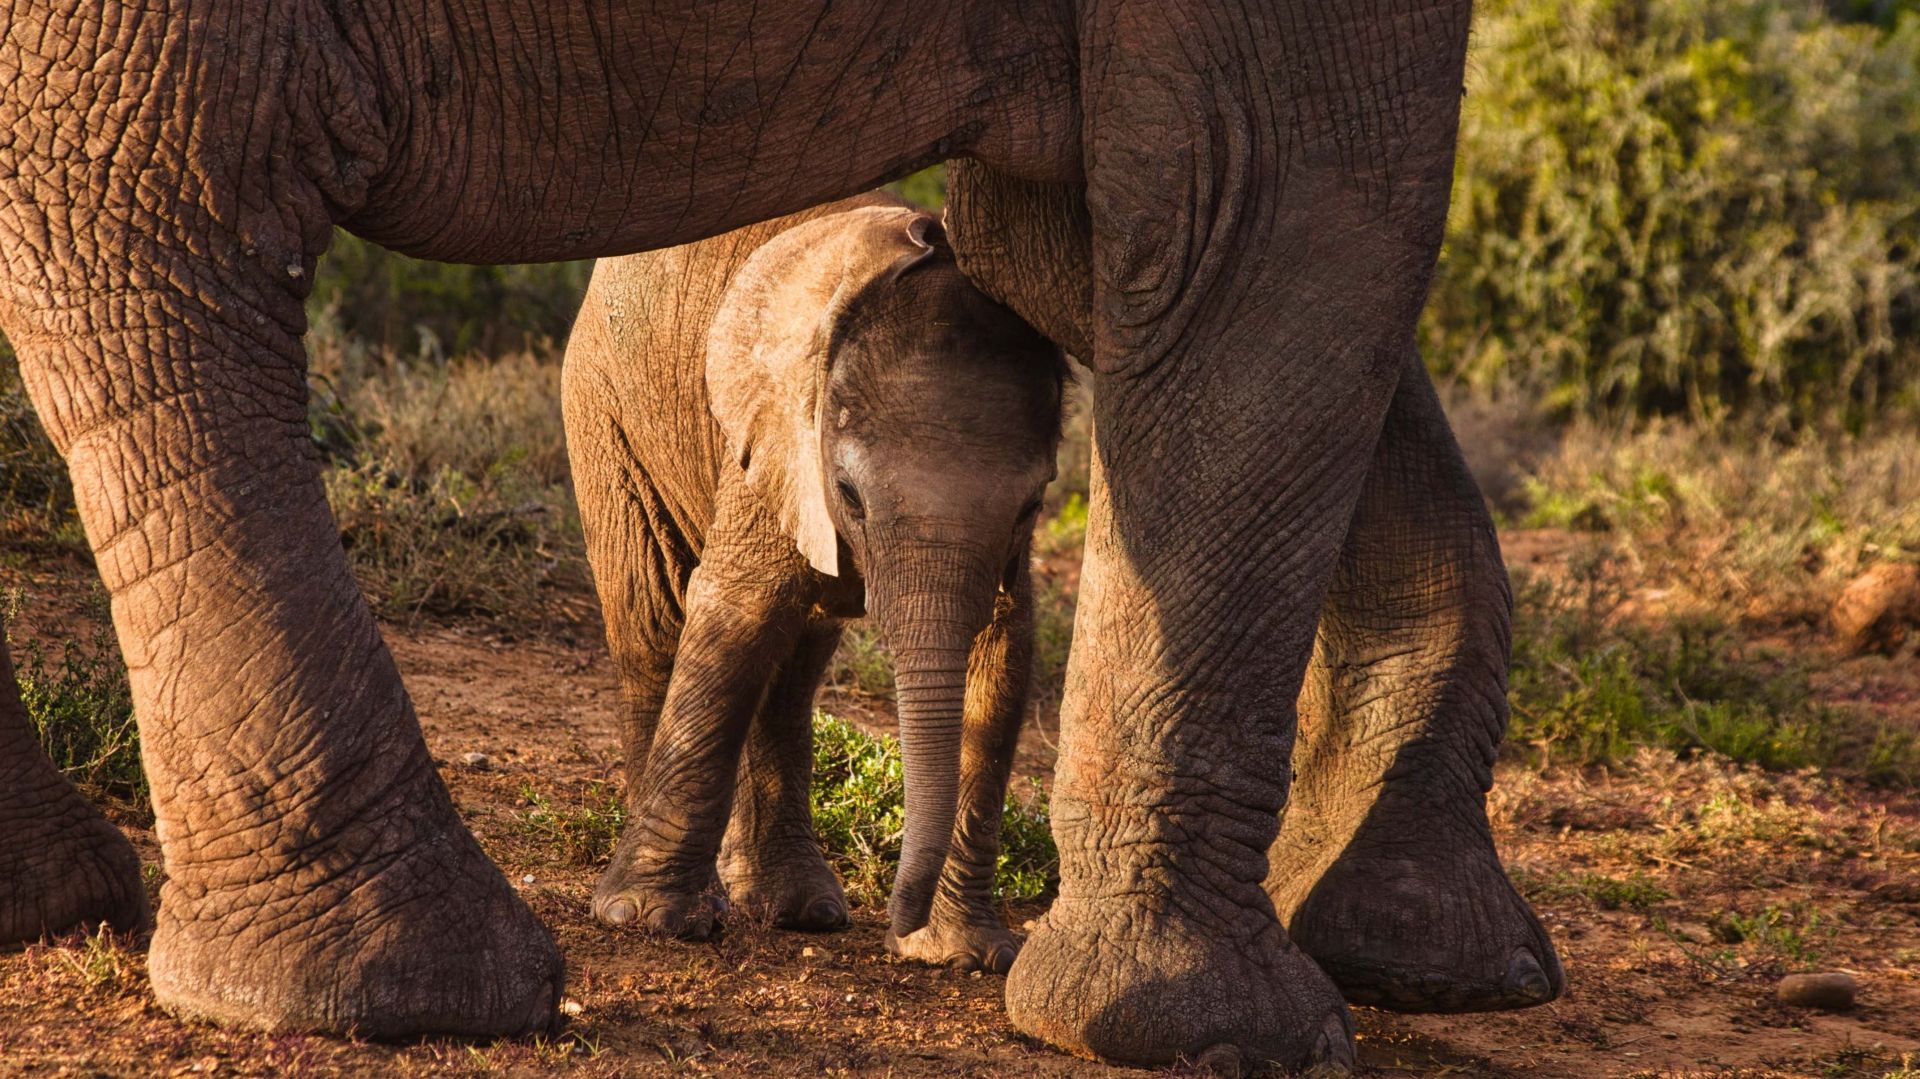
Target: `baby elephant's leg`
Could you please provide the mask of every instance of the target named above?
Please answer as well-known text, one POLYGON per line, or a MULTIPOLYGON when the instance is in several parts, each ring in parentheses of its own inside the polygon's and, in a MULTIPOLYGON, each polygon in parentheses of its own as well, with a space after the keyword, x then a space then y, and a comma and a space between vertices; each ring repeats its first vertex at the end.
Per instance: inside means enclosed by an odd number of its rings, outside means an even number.
POLYGON ((840 638, 839 623, 821 620, 809 624, 791 657, 781 666, 749 732, 739 768, 731 819, 719 859, 720 875, 734 909, 767 911, 779 927, 825 931, 845 927, 849 919, 844 891, 824 857, 812 825, 810 793, 812 776, 812 716, 815 694, 840 638))
MULTIPOLYGON (((742 747, 775 669, 794 651, 805 626, 805 607, 792 598, 790 577, 754 559, 755 543, 727 539, 753 531, 737 521, 730 531, 717 527, 687 585, 686 616, 667 694, 638 786, 630 798, 632 811, 610 865, 595 890, 595 915, 614 924, 637 923, 660 933, 698 940, 711 932, 720 901, 710 893, 718 851, 726 829, 742 747)), ((722 505, 722 522, 731 511, 722 505)))
POLYGON ((1006 790, 1030 687, 1033 641, 1031 577, 1023 559, 1011 588, 997 598, 992 622, 974 642, 968 668, 959 818, 927 926, 903 938, 887 937, 887 947, 896 955, 965 970, 986 970, 1002 975, 1010 969, 1019 947, 993 902, 1006 790))

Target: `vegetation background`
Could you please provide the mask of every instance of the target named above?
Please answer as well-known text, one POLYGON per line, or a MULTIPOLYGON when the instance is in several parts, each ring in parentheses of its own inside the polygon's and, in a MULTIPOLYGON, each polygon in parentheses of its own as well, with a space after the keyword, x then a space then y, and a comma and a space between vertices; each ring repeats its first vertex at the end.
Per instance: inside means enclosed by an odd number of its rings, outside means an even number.
MULTIPOLYGON (((1418 337, 1508 545, 1518 603, 1504 780, 1526 820, 1563 821, 1535 785, 1565 774, 1675 783, 1673 767, 1722 769, 1697 813, 1664 803, 1659 850, 1609 867, 1519 869, 1529 897, 1651 912, 1683 890, 1659 869, 1677 842, 1789 844, 1841 826, 1782 823, 1780 805, 1865 806, 1920 783, 1920 708, 1888 707, 1880 688, 1914 657, 1909 634, 1862 658, 1829 631, 1828 609, 1862 575, 1920 559, 1920 0, 1478 0, 1446 251, 1418 337)), ((412 261, 340 233, 320 266, 310 304, 311 428, 346 548, 375 608, 393 626, 476 621, 513 634, 596 626, 568 483, 558 404, 558 356, 591 265, 465 267, 412 261)), ((88 789, 136 808, 145 800, 124 677, 109 633, 63 643, 14 642, 29 705, 61 763, 88 789)), ((887 742, 823 717, 819 756, 821 832, 862 904, 883 896, 898 842, 898 762, 887 742)), ((86 556, 63 467, 34 420, 11 355, 0 341, 0 560, 86 556)), ((1070 636, 1086 510, 1087 426, 1075 411, 1037 550, 1041 611, 1038 725, 1051 730, 1070 636)), ((1751 896, 1719 907, 1707 945, 1768 970, 1818 962, 1818 915, 1751 896)), ((523 827, 587 865, 604 857, 621 815, 616 793, 596 787, 577 805, 524 792, 523 827)), ((1045 896, 1053 866, 1043 790, 1024 787, 1014 796, 1002 885, 1013 899, 1045 896)), ((842 698, 887 701, 891 666, 870 635, 852 632, 834 669, 842 698)), ((938 167, 895 186, 926 206, 944 199, 938 167)), ((15 589, 14 610, 39 600, 15 589)))

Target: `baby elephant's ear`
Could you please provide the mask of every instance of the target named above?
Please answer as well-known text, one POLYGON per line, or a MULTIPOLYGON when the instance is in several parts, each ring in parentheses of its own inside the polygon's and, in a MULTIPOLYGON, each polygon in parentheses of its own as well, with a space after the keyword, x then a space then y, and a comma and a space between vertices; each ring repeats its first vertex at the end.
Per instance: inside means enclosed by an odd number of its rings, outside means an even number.
POLYGON ((837 536, 829 513, 823 455, 822 414, 834 327, 855 295, 876 279, 896 275, 900 264, 930 256, 940 241, 938 221, 919 211, 893 207, 866 207, 823 216, 786 230, 753 253, 730 282, 709 331, 705 369, 712 411, 722 430, 730 460, 744 469, 750 486, 775 515, 811 566, 837 577, 837 536))

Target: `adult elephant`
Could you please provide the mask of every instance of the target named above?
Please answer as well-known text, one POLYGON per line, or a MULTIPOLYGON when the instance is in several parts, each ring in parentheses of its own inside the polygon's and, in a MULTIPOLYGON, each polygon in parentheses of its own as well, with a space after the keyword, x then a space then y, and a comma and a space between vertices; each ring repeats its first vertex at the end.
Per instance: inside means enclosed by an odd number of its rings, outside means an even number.
MULTIPOLYGON (((1007 1000, 1016 1024, 1066 1048, 1136 1062, 1204 1052, 1294 1062, 1351 1055, 1350 1022, 1332 982, 1283 932, 1275 902, 1353 994, 1409 1007, 1494 1007, 1547 999, 1559 986, 1551 949, 1493 858, 1481 797, 1502 711, 1506 599, 1491 541, 1409 345, 1445 218, 1469 13, 1466 0, 1111 0, 794 3, 457 0, 435 5, 319 0, 8 0, 0 82, 0 315, 42 420, 67 459, 129 667, 168 874, 149 962, 156 995, 177 1012, 272 1029, 491 1034, 547 1024, 562 990, 554 943, 465 831, 435 773, 398 673, 344 561, 306 432, 302 301, 333 224, 414 256, 470 262, 582 258, 675 244, 836 198, 945 157, 975 161, 956 176, 956 247, 980 282, 1091 362, 1098 453, 1079 632, 1070 670, 1056 803, 1062 893, 1012 971, 1007 1000), (1323 599, 1329 612, 1302 753, 1315 819, 1278 833, 1301 688, 1323 599), (1344 542, 1357 512, 1382 540, 1344 542)), ((0 870, 12 870, 0 925, 17 937, 97 917, 139 920, 125 853, 31 748, 17 702, 0 700, 0 745, 27 782, 0 786, 0 870)))

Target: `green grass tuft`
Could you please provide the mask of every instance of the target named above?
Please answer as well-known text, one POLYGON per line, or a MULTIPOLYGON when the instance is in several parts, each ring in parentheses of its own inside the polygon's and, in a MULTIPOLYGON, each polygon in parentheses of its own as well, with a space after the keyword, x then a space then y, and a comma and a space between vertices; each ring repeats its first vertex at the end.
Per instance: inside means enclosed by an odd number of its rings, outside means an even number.
MULTIPOLYGON (((890 737, 874 737, 827 713, 815 712, 813 810, 816 831, 852 902, 875 907, 884 905, 896 871, 904 825, 904 780, 898 742, 890 737)), ((995 887, 1004 900, 1033 900, 1046 895, 1057 876, 1057 855, 1052 840, 1046 800, 1037 783, 1024 792, 1008 794, 995 887)))
POLYGON ((1851 712, 1815 702, 1803 661, 1757 649, 1724 623, 1704 615, 1672 616, 1653 626, 1614 616, 1620 601, 1597 568, 1560 585, 1522 579, 1517 590, 1508 744, 1515 752, 1533 751, 1539 764, 1604 764, 1624 759, 1638 746, 1662 747, 1679 752, 1703 751, 1770 769, 1837 768, 1880 782, 1906 782, 1920 775, 1920 756, 1914 741, 1851 712))
POLYGON ((599 782, 589 784, 582 804, 569 808, 557 808, 549 796, 538 791, 531 781, 523 781, 518 792, 520 800, 527 808, 513 814, 523 833, 533 838, 556 845, 567 863, 579 866, 599 866, 608 861, 626 820, 625 806, 610 786, 599 782))
MULTIPOLYGON (((144 804, 148 801, 148 784, 140 761, 138 729, 135 721, 127 673, 110 626, 102 621, 85 640, 67 640, 55 655, 38 639, 22 642, 9 639, 22 701, 47 753, 68 778, 91 795, 144 804)), ((4 597, 7 622, 14 623, 24 597, 16 590, 4 597)))

